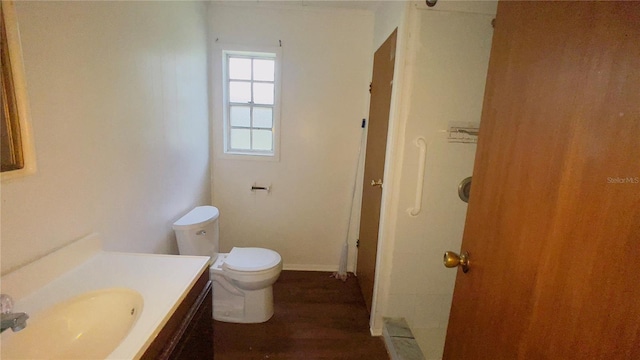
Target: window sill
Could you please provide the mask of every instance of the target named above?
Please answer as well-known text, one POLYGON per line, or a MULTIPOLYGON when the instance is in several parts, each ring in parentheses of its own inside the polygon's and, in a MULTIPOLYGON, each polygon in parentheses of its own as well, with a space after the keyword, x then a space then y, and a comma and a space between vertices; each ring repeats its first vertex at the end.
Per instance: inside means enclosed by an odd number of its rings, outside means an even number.
POLYGON ((218 155, 218 158, 232 160, 239 160, 260 161, 264 161, 279 162, 279 154, 255 154, 239 152, 225 152, 218 155))

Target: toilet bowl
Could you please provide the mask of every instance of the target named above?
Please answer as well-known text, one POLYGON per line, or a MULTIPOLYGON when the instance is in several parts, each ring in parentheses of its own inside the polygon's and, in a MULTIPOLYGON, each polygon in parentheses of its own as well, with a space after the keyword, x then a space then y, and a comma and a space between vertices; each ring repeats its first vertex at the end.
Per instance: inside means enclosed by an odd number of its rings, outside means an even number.
POLYGON ((218 253, 219 245, 218 209, 212 206, 200 206, 192 210, 177 221, 173 225, 181 255, 202 255, 211 256, 212 262, 209 271, 213 286, 213 319, 221 321, 239 323, 257 323, 264 322, 270 319, 274 312, 272 286, 278 278, 282 268, 282 260, 280 255, 275 251, 268 249, 252 247, 235 247, 228 253, 218 253))

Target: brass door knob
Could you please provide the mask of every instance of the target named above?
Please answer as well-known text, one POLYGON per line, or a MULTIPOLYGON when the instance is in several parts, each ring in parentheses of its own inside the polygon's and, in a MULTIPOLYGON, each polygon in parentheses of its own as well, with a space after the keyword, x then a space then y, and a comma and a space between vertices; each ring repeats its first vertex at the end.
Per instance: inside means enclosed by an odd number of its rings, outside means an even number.
POLYGON ((375 180, 371 180, 371 186, 382 186, 383 184, 382 179, 378 179, 377 181, 375 180))
POLYGON ((465 274, 469 271, 469 253, 465 251, 460 255, 454 252, 450 251, 445 251, 443 261, 445 267, 452 268, 460 266, 465 274))

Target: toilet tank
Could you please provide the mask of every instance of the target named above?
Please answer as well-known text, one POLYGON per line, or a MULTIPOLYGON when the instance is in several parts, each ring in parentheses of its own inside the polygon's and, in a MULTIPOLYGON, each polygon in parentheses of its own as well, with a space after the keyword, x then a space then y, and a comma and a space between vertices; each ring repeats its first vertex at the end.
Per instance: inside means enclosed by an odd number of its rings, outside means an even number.
POLYGON ((216 207, 210 206, 200 206, 195 208, 176 221, 173 225, 174 232, 175 232, 180 255, 191 255, 210 256, 214 262, 217 257, 219 242, 219 230, 218 223, 219 211, 216 207))

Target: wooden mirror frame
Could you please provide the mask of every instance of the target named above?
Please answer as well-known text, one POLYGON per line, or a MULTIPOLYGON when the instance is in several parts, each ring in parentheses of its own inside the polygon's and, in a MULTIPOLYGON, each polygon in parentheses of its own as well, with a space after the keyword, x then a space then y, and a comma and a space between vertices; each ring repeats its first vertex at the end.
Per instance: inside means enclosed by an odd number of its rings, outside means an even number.
POLYGON ((1 23, 0 27, 1 45, 1 82, 2 110, 0 155, 2 160, 1 165, 1 177, 2 181, 35 173, 36 169, 35 162, 35 156, 31 132, 31 124, 29 115, 19 30, 13 1, 0 1, 0 13, 1 23))

